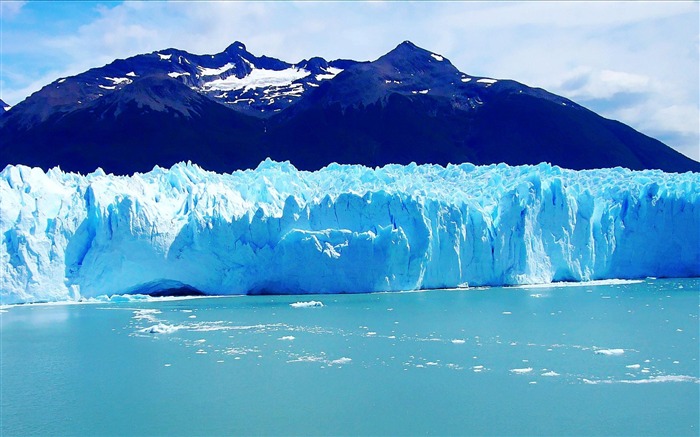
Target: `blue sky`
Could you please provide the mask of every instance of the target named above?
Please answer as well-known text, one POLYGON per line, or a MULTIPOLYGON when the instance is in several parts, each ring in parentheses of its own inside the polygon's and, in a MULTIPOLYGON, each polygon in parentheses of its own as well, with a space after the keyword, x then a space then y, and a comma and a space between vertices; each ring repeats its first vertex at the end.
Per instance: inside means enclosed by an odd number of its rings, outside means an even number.
POLYGON ((115 59, 175 46, 193 53, 218 53, 235 40, 243 41, 250 52, 294 62, 313 56, 374 60, 406 39, 448 58, 459 69, 467 74, 512 79, 568 97, 607 117, 623 121, 638 130, 656 138, 696 160, 700 160, 700 2, 224 2, 90 2, 86 1, 28 2, 3 0, 0 4, 0 98, 12 106, 55 79, 109 63, 115 59))

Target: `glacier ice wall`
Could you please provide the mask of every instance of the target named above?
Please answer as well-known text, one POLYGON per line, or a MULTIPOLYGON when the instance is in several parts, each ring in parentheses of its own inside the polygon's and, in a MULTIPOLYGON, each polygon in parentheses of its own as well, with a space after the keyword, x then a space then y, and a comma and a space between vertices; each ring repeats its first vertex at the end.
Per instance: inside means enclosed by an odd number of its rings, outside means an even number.
POLYGON ((658 171, 633 172, 622 168, 573 172, 543 163, 537 166, 391 165, 375 169, 334 164, 316 172, 301 172, 288 163, 262 162, 258 169, 218 175, 187 163, 128 177, 107 176, 100 170, 86 176, 11 165, 0 172, 0 297, 3 303, 66 300, 103 295, 146 292, 166 288, 191 287, 209 294, 366 292, 482 285, 518 284, 654 276, 700 276, 700 173, 668 174, 658 171))

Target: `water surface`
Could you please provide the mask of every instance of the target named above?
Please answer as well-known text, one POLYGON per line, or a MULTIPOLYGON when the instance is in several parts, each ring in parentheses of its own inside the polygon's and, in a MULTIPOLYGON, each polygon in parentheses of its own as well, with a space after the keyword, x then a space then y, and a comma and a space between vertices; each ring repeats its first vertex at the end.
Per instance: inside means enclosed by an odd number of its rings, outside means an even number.
POLYGON ((1 428, 4 435, 543 435, 698 435, 699 410, 698 330, 699 279, 647 280, 641 282, 579 287, 499 288, 357 295, 267 296, 100 303, 84 305, 28 305, 5 308, 1 314, 2 348, 1 428))

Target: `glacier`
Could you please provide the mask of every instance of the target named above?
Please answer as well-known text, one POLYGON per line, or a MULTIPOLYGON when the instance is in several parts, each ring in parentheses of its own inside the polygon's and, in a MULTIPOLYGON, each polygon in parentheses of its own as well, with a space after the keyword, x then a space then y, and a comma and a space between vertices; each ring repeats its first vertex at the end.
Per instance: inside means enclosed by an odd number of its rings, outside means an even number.
POLYGON ((0 300, 2 304, 48 301, 73 301, 105 295, 142 294, 174 289, 212 294, 312 293, 352 293, 495 285, 510 285, 623 278, 700 276, 700 174, 614 169, 571 171, 544 163, 535 166, 389 165, 379 168, 333 164, 314 172, 298 171, 291 163, 266 160, 255 169, 217 175, 188 162, 129 176, 106 175, 101 169, 87 175, 9 165, 0 174, 0 300))

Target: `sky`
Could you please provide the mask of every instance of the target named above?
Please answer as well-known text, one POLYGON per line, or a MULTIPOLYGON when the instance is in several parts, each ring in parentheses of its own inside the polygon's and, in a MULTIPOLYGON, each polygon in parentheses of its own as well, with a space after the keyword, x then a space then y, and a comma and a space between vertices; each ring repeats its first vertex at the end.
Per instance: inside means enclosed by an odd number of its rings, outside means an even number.
POLYGON ((572 2, 401 2, 330 2, 215 2, 161 1, 145 2, 37 1, 0 1, 0 98, 12 106, 54 80, 109 63, 115 59, 172 47, 198 54, 218 53, 235 41, 242 41, 252 54, 270 56, 294 63, 315 56, 333 59, 375 60, 405 40, 448 58, 460 71, 472 75, 514 80, 567 97, 608 118, 619 120, 700 162, 700 2, 572 2))

